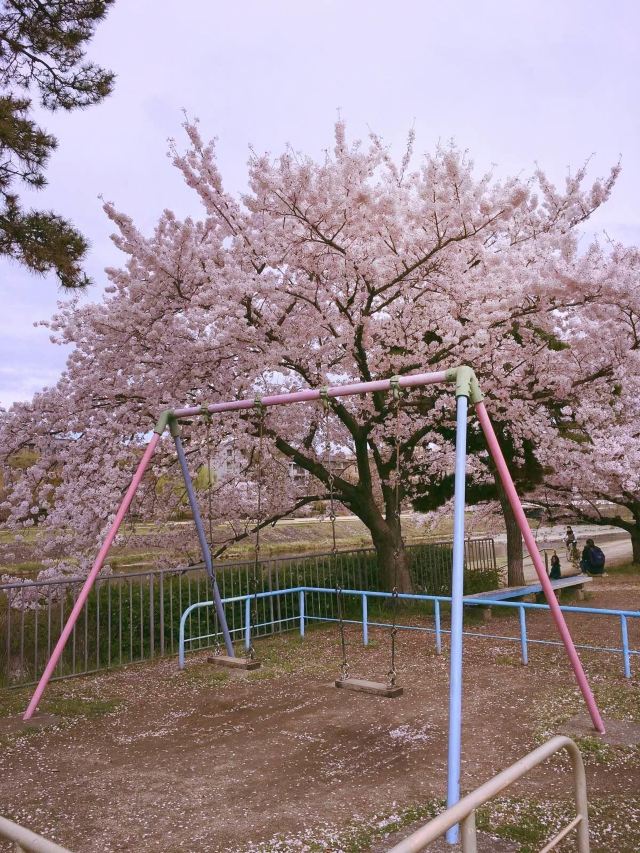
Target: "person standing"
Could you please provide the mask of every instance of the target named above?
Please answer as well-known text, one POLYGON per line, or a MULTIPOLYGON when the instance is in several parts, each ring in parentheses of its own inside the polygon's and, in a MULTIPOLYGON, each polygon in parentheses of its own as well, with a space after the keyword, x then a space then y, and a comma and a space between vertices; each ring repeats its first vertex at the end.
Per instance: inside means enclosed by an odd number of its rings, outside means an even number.
POLYGON ((564 541, 567 551, 567 557, 571 563, 576 564, 578 563, 578 555, 577 540, 574 532, 571 526, 567 526, 564 541))

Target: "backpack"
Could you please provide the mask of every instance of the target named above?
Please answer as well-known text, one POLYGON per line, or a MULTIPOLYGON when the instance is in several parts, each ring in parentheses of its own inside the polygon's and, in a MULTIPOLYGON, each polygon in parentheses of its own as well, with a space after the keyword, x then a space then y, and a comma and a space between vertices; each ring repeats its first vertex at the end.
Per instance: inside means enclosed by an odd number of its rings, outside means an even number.
POLYGON ((593 568, 600 569, 604 567, 605 563, 605 556, 602 550, 598 546, 594 546, 590 548, 590 562, 593 568))

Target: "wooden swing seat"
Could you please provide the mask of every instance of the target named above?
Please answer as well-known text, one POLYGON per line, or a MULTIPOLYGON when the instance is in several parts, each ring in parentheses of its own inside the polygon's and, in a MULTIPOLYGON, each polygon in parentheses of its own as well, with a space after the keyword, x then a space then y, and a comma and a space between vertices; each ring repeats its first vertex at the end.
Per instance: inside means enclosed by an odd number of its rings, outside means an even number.
POLYGON ((209 655, 207 661, 216 665, 223 667, 246 670, 255 670, 261 668, 261 663, 259 660, 242 657, 232 657, 225 655, 209 655))
POLYGON ((335 688, 347 689, 357 692, 367 693, 388 698, 397 698, 403 694, 403 688, 397 685, 391 686, 387 683, 377 682, 367 680, 350 678, 338 679, 335 682, 335 688))

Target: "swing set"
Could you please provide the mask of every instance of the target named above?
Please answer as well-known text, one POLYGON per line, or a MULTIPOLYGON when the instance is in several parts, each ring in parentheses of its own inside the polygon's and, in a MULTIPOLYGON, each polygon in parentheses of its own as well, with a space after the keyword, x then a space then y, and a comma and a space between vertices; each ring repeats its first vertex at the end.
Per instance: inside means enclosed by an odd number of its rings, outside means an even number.
MULTIPOLYGON (((462 701, 463 597, 465 485, 468 403, 472 403, 492 457, 531 558, 551 613, 596 731, 604 734, 604 724, 525 515, 487 412, 475 373, 465 365, 445 371, 398 376, 387 379, 245 399, 166 411, 162 413, 86 580, 23 716, 24 721, 31 719, 63 653, 65 646, 159 442, 167 429, 173 439, 206 570, 211 583, 216 616, 223 636, 226 655, 216 654, 211 660, 221 665, 249 668, 260 666, 251 642, 247 657, 236 656, 219 591, 210 547, 211 535, 207 539, 180 435, 180 419, 203 417, 208 432, 212 416, 229 412, 255 409, 258 415, 257 513, 254 552, 254 609, 257 617, 258 582, 262 517, 264 418, 267 407, 320 400, 324 408, 326 465, 328 473, 333 566, 336 558, 335 499, 329 421, 332 398, 383 392, 392 392, 395 412, 395 513, 399 522, 400 442, 398 424, 401 389, 455 382, 456 412, 456 438, 452 572, 447 803, 450 808, 460 799, 460 780, 462 701)), ((336 687, 391 697, 401 696, 403 689, 396 684, 396 614, 398 591, 395 583, 392 595, 391 660, 386 682, 370 682, 351 677, 346 652, 345 625, 342 589, 336 587, 342 661, 336 687)), ((455 842, 458 833, 454 827, 447 839, 455 842)))

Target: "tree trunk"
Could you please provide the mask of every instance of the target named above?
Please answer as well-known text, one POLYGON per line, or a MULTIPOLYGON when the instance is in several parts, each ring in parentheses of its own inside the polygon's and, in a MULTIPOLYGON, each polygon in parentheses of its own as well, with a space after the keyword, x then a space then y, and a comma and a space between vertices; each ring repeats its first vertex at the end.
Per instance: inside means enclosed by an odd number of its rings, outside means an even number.
POLYGON ((386 523, 371 531, 373 543, 376 551, 379 570, 380 585, 382 590, 390 591, 396 588, 398 592, 409 593, 413 591, 408 558, 401 538, 400 531, 394 532, 386 523))
POLYGON ((401 520, 396 511, 396 506, 391 491, 386 496, 384 514, 371 495, 365 494, 358 500, 344 501, 345 505, 362 521, 369 530, 377 558, 380 589, 384 591, 392 591, 395 587, 399 592, 408 593, 413 592, 408 556, 402 539, 401 520))
POLYGON ((496 474, 495 479, 497 492, 505 523, 507 539, 507 580, 508 586, 521 586, 525 584, 523 561, 523 540, 515 517, 498 476, 496 474))
POLYGON ((640 564, 640 518, 633 528, 629 530, 632 546, 632 559, 634 564, 640 564))

